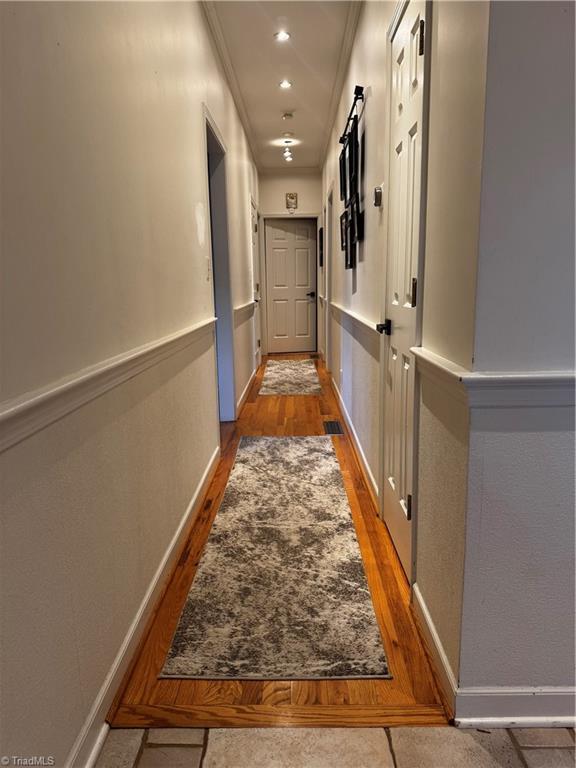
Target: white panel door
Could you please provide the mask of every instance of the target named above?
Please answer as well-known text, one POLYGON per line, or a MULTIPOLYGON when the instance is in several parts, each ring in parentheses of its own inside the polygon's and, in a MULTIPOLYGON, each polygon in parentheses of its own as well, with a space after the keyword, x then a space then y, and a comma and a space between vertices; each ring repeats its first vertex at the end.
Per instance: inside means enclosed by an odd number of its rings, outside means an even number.
POLYGON ((266 265, 268 329, 268 352, 304 352, 316 350, 316 221, 312 219, 275 219, 266 221, 266 265))
POLYGON ((411 522, 413 479, 415 403, 414 398, 414 358, 409 349, 417 343, 417 285, 420 256, 422 126, 423 118, 424 57, 421 42, 425 29, 425 3, 411 0, 391 40, 391 121, 388 260, 386 288, 386 318, 390 320, 391 330, 385 349, 385 416, 384 427, 383 518, 389 530, 406 574, 410 579, 412 568, 412 529, 411 522))

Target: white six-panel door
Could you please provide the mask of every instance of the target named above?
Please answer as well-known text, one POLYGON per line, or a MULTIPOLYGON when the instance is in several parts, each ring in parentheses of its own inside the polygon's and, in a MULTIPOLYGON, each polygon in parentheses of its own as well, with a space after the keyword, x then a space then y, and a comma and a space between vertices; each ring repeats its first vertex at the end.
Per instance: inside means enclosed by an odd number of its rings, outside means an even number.
POLYGON ((268 353, 316 351, 316 219, 271 219, 266 221, 265 237, 266 241, 267 321, 268 339, 268 353))
POLYGON ((421 44, 422 24, 425 20, 425 3, 411 0, 392 38, 391 51, 391 113, 388 264, 386 287, 386 318, 391 321, 391 333, 385 348, 383 515, 408 578, 412 569, 412 537, 411 514, 413 489, 414 415, 414 358, 409 349, 417 343, 417 287, 420 253, 422 131, 423 115, 424 57, 421 44))

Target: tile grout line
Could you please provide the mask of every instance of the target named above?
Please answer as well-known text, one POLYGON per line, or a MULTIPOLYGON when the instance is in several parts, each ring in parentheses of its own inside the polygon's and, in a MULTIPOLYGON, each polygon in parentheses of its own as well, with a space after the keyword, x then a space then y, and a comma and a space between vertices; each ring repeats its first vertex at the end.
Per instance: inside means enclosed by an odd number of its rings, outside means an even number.
POLYGON ((144 730, 140 745, 138 752, 131 768, 136 768, 139 764, 146 746, 148 737, 149 729, 144 729, 144 730))
POLYGON ((508 728, 506 732, 516 752, 517 753, 522 764, 525 768, 529 768, 527 761, 523 753, 523 751, 512 730, 508 728))
POLYGON ((209 735, 210 729, 206 728, 204 731, 204 735, 202 748, 202 752, 199 765, 199 768, 203 768, 205 756, 207 751, 209 735))
POLYGON ((393 763, 393 768, 398 768, 398 766, 394 748, 391 735, 389 727, 382 730, 384 730, 388 743, 393 763))

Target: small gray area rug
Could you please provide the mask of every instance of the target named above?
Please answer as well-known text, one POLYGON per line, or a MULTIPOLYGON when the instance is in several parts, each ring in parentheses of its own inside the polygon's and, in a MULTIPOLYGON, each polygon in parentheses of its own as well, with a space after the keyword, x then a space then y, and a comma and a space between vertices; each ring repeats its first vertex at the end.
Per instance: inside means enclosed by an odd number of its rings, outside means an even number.
POLYGON ((321 393, 321 386, 317 371, 313 360, 305 359, 303 360, 269 360, 266 365, 265 372, 259 394, 264 395, 315 395, 321 393))
POLYGON ((243 437, 230 478, 182 613, 161 676, 222 679, 296 679, 390 677, 382 640, 374 611, 340 469, 330 437, 243 437))

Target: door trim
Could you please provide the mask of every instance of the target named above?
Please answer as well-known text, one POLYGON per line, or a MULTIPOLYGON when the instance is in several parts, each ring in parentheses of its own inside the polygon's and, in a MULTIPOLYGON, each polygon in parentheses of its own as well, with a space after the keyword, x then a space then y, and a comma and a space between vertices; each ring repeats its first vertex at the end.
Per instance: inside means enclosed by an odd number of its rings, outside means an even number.
MULTIPOLYGON (((281 219, 304 220, 308 220, 312 219, 316 221, 316 275, 318 271, 318 235, 319 223, 323 214, 305 214, 293 215, 284 213, 282 214, 261 214, 259 221, 261 221, 260 261, 261 271, 261 332, 263 349, 262 354, 268 354, 268 321, 269 317, 268 312, 268 282, 266 252, 266 224, 268 220, 281 219)), ((318 341, 318 331, 316 322, 316 330, 315 345, 317 353, 318 341)))

